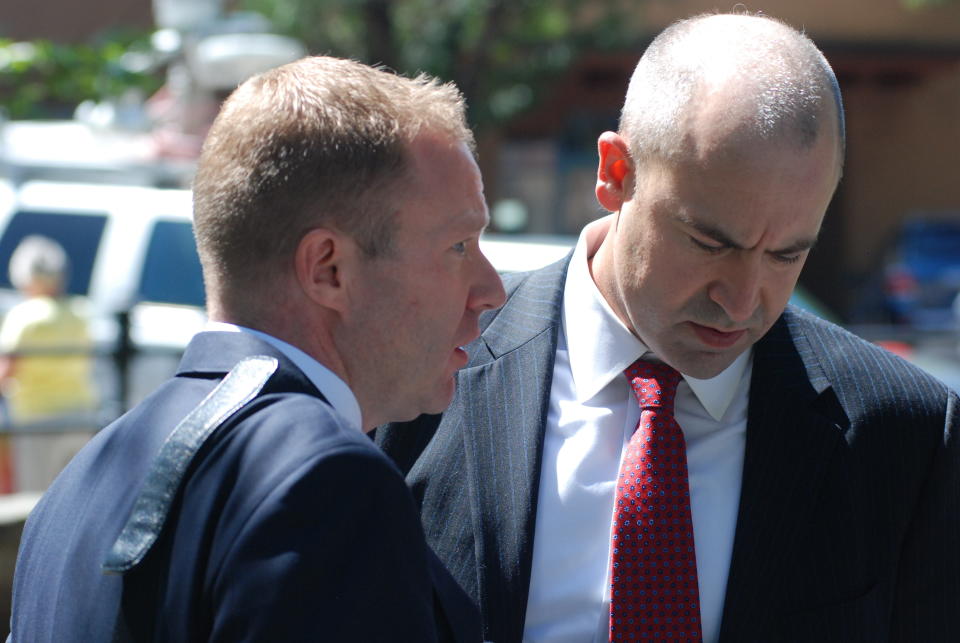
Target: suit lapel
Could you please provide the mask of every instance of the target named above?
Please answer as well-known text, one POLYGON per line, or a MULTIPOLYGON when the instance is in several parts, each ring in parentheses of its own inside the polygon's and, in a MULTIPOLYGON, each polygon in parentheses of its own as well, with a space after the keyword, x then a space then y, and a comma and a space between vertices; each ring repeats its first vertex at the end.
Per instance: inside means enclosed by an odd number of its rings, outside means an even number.
POLYGON ((792 552, 801 551, 806 544, 798 541, 805 536, 831 460, 838 449, 848 422, 822 370, 814 348, 798 328, 795 315, 789 309, 756 346, 751 384, 742 489, 720 636, 722 641, 761 640, 768 622, 782 612, 782 606, 799 598, 788 593, 798 588, 784 587, 784 580, 795 576, 791 566, 802 564, 792 552))
POLYGON ((456 582, 430 547, 427 547, 428 567, 433 585, 435 598, 438 608, 436 614, 439 640, 443 641, 448 640, 467 643, 474 643, 476 634, 481 631, 480 616, 473 601, 456 582))
POLYGON ((544 434, 554 362, 564 280, 568 259, 544 270, 521 277, 508 276, 505 280, 509 292, 512 278, 523 279, 480 338, 488 353, 475 355, 469 367, 460 373, 458 399, 471 401, 450 417, 464 413, 463 434, 478 569, 481 610, 486 617, 485 637, 494 640, 521 640, 531 571, 532 550, 544 434))

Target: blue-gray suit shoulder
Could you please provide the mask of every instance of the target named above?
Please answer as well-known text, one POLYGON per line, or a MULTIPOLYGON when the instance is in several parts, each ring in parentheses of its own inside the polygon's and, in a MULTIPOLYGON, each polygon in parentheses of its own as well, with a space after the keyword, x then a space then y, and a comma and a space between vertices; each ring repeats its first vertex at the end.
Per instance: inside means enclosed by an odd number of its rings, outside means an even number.
POLYGON ((956 396, 946 385, 925 371, 884 349, 806 311, 790 306, 777 323, 757 345, 755 364, 758 360, 764 377, 772 375, 776 377, 800 364, 812 389, 819 394, 832 387, 844 409, 849 413, 868 414, 877 417, 888 415, 901 419, 913 414, 934 415, 942 421, 949 405, 956 396))

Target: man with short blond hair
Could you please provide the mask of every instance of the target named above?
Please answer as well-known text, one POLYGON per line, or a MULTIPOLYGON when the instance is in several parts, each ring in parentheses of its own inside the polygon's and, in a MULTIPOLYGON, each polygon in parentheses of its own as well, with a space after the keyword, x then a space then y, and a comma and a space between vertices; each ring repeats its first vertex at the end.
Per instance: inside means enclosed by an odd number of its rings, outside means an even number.
POLYGON ((187 347, 176 377, 100 434, 75 458, 30 516, 24 532, 14 583, 12 641, 480 641, 476 609, 426 545, 413 500, 398 469, 363 434, 381 423, 444 410, 454 394, 454 374, 467 360, 461 347, 476 338, 478 314, 504 302, 502 283, 477 244, 489 219, 459 91, 428 78, 407 79, 351 61, 316 56, 298 61, 245 81, 227 100, 204 145, 194 187, 194 221, 211 323, 187 347))

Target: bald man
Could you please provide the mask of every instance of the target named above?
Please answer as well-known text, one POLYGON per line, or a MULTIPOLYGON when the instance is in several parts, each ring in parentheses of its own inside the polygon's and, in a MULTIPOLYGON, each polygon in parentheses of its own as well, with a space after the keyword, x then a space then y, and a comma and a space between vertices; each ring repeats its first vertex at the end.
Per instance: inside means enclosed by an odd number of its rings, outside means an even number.
POLYGON ((822 54, 806 36, 769 16, 701 15, 672 25, 655 39, 638 63, 625 100, 619 131, 600 134, 596 197, 610 215, 585 227, 572 254, 551 267, 506 278, 507 305, 481 317, 482 336, 468 347, 471 362, 458 376, 457 397, 443 415, 380 429, 376 439, 400 464, 421 505, 429 542, 481 607, 486 637, 500 642, 699 641, 960 641, 960 483, 954 393, 923 372, 838 328, 787 304, 842 173, 845 125, 836 78, 822 54))

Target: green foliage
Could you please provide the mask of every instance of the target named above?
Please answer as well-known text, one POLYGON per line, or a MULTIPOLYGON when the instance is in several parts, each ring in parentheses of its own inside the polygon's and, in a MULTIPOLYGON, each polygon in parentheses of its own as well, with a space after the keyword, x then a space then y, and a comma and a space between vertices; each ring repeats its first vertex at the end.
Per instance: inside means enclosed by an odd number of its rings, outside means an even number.
POLYGON ((458 84, 467 97, 474 126, 482 128, 504 122, 544 97, 551 84, 586 48, 594 51, 622 47, 627 41, 625 14, 638 1, 604 0, 396 0, 238 0, 239 8, 256 11, 268 17, 280 32, 302 40, 311 52, 354 58, 369 63, 381 63, 406 75, 423 71, 458 84))
POLYGON ((119 96, 133 88, 149 94, 162 84, 162 76, 132 70, 125 63, 130 52, 146 48, 146 38, 120 35, 95 44, 60 44, 44 40, 22 42, 0 39, 0 102, 9 118, 57 118, 69 116, 76 105, 86 99, 100 100, 119 96))
POLYGON ((928 7, 941 6, 954 3, 957 0, 901 0, 901 2, 907 9, 920 9, 928 7))

